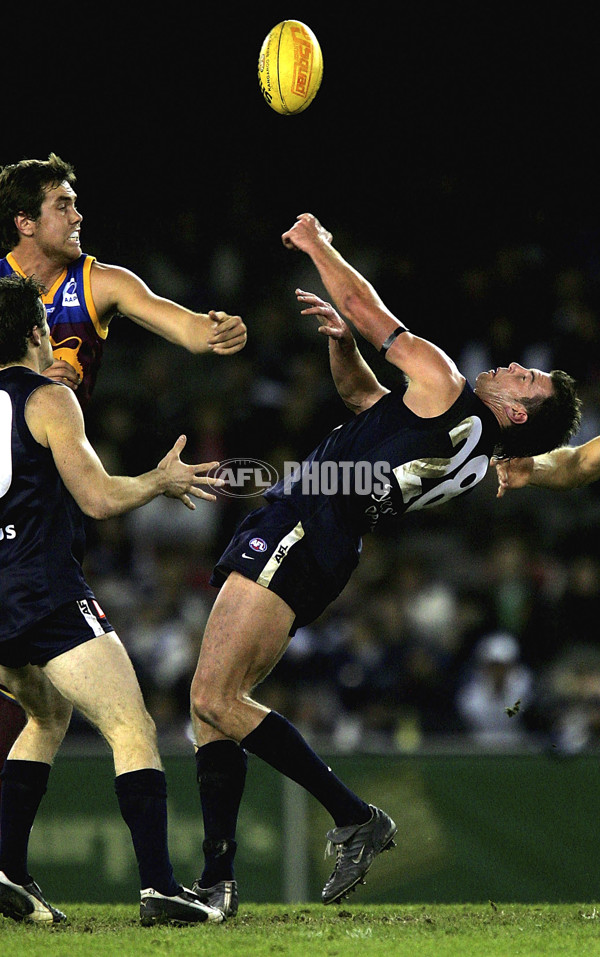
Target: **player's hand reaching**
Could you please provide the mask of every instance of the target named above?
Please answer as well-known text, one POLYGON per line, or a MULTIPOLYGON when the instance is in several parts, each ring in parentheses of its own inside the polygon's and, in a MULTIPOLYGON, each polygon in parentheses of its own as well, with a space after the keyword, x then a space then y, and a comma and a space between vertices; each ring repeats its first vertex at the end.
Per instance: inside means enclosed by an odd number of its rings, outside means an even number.
POLYGON ((317 331, 333 339, 353 341, 354 337, 346 322, 341 318, 333 306, 315 294, 296 288, 295 293, 299 303, 306 307, 301 310, 301 315, 313 315, 317 317, 320 323, 317 331))
POLYGON ((295 224, 287 231, 282 236, 282 241, 285 247, 289 249, 298 249, 307 253, 315 244, 321 243, 325 243, 329 245, 332 243, 332 234, 322 226, 315 216, 309 213, 305 213, 299 215, 295 224))
POLYGON ((55 381, 66 385, 74 391, 77 389, 81 382, 81 377, 72 365, 67 361, 63 359, 56 359, 50 367, 45 370, 42 374, 55 381))
POLYGON ((208 340, 211 351, 219 355, 231 355, 243 349, 247 340, 247 329, 240 316, 231 316, 221 311, 210 310, 208 314, 213 323, 213 332, 208 340))
POLYGON ((218 462, 190 465, 183 463, 179 457, 188 439, 183 435, 178 438, 173 447, 159 463, 157 468, 166 472, 167 486, 163 494, 168 497, 180 499, 189 509, 194 510, 196 506, 192 501, 190 496, 212 501, 217 500, 215 495, 205 491, 198 486, 204 485, 218 487, 225 484, 224 480, 203 475, 219 466, 218 462))
POLYGON ((528 484, 533 472, 534 464, 532 458, 521 458, 499 459, 493 457, 490 464, 496 468, 498 483, 497 497, 502 498, 507 490, 522 488, 528 484))

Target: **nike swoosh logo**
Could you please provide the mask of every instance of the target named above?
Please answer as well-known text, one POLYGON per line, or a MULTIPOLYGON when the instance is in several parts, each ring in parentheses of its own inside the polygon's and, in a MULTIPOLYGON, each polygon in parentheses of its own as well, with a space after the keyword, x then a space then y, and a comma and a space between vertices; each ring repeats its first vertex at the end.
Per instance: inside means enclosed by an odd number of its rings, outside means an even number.
POLYGON ((251 560, 254 560, 254 556, 246 555, 248 554, 244 553, 242 555, 243 558, 251 560))
POLYGON ((354 863, 358 865, 361 861, 363 854, 365 846, 364 843, 358 855, 354 860, 353 858, 353 863, 354 863))

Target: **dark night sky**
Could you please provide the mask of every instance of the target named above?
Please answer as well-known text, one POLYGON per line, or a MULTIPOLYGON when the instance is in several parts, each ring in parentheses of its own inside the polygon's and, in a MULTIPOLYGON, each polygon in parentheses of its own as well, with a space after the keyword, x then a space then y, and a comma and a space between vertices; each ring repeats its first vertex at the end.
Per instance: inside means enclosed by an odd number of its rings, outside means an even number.
POLYGON ((300 211, 312 210, 331 228, 340 224, 356 237, 402 245, 405 232, 426 243, 442 228, 450 242, 459 238, 476 246, 488 237, 529 228, 542 219, 550 230, 598 219, 598 61, 590 4, 477 4, 454 2, 359 5, 350 10, 331 3, 286 5, 281 3, 200 5, 192 18, 189 4, 174 3, 151 12, 139 3, 111 16, 109 7, 94 8, 98 21, 79 30, 77 21, 51 21, 39 50, 14 52, 18 82, 11 83, 5 61, 5 90, 15 90, 0 141, 0 164, 54 150, 75 164, 88 244, 97 229, 112 236, 117 253, 124 232, 146 243, 177 210, 194 207, 212 240, 237 231, 241 216, 257 225, 257 249, 263 240, 260 221, 283 231, 300 211), (262 101, 256 77, 257 54, 268 30, 287 15, 306 21, 321 41, 325 66, 323 86, 307 113, 294 117, 279 117, 262 101))

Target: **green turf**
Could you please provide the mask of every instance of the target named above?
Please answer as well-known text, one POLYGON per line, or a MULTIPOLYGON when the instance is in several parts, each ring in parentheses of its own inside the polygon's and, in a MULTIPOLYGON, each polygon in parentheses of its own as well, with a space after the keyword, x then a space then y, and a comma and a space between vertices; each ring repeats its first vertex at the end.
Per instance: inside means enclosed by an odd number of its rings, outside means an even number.
POLYGON ((322 957, 425 955, 433 957, 537 957, 600 955, 600 914, 592 904, 544 905, 491 903, 487 904, 433 905, 378 905, 325 908, 320 905, 272 905, 258 904, 242 905, 237 918, 222 925, 207 926, 140 928, 135 906, 83 904, 67 905, 69 924, 50 928, 12 922, 0 917, 0 947, 4 953, 22 957, 152 957, 171 954, 175 957, 322 957))

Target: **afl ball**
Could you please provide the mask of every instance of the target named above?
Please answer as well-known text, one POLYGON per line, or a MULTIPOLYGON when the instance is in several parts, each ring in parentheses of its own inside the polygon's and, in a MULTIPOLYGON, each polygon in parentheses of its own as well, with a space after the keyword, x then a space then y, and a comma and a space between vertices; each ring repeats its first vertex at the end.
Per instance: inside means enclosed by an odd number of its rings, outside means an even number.
POLYGON ((264 98, 270 107, 279 114, 293 115, 303 112, 313 101, 321 84, 323 73, 323 59, 320 46, 315 35, 309 27, 297 20, 284 20, 273 28, 265 38, 259 54, 258 73, 260 88, 264 98))

